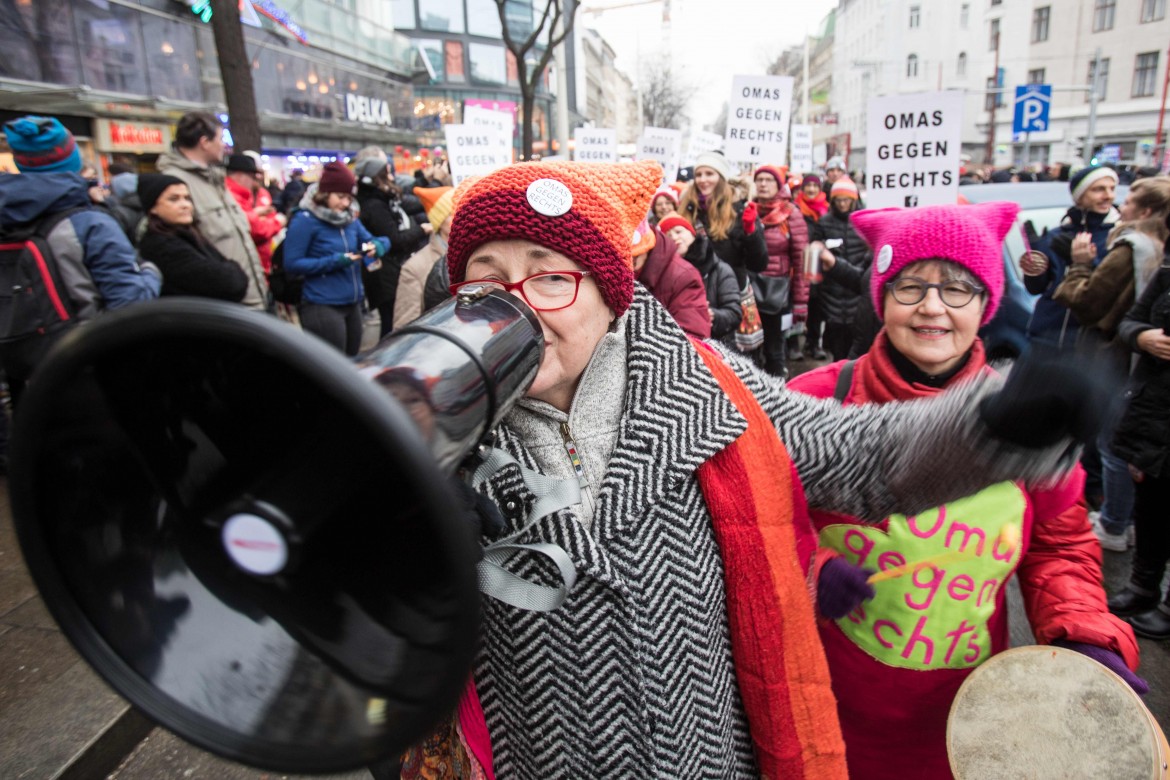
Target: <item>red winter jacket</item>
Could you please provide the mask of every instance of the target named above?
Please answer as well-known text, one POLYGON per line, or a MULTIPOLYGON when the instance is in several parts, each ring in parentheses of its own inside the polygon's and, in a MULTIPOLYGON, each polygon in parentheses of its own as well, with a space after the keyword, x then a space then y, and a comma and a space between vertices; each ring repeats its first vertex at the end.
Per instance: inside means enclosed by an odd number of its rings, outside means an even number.
POLYGON ((638 275, 638 279, 667 310, 686 333, 701 339, 711 338, 711 320, 704 283, 697 269, 679 255, 674 241, 655 228, 655 244, 638 275))
MULTIPOLYGON (((265 273, 270 272, 272 250, 271 241, 283 227, 274 212, 263 216, 256 214, 258 206, 252 191, 227 178, 224 183, 247 217, 251 235, 265 273)), ((271 195, 266 199, 271 206, 271 195)))
MULTIPOLYGON (((821 543, 818 562, 839 555, 866 568, 878 570, 944 555, 938 567, 875 583, 877 595, 845 619, 822 622, 821 631, 838 705, 851 775, 869 780, 950 777, 945 740, 948 711, 960 684, 980 663, 1009 646, 1005 585, 1013 572, 1017 575, 1029 621, 1039 644, 1061 639, 1105 647, 1121 655, 1132 670, 1137 668, 1138 650, 1131 627, 1108 612, 1102 582, 1100 546, 1091 530, 1082 499, 1083 473, 1079 467, 1069 481, 1048 491, 1007 482, 912 517, 893 516, 873 526, 851 517, 811 512, 821 543), (1019 529, 1019 544, 1009 548, 1003 530, 1008 524, 1019 529)), ((883 329, 869 352, 856 361, 845 404, 907 400, 935 394, 943 390, 906 382, 892 365, 883 329)), ((788 383, 791 390, 832 399, 844 361, 803 374, 788 383)), ((955 383, 987 369, 981 343, 976 341, 969 361, 950 382, 955 383)))
POLYGON ((761 219, 764 226, 764 238, 768 256, 768 266, 761 276, 790 277, 790 305, 805 307, 809 300, 809 286, 803 275, 803 253, 809 242, 808 227, 800 211, 789 199, 775 199, 774 206, 769 203, 760 203, 761 219), (772 215, 772 210, 789 212, 783 228, 772 215))

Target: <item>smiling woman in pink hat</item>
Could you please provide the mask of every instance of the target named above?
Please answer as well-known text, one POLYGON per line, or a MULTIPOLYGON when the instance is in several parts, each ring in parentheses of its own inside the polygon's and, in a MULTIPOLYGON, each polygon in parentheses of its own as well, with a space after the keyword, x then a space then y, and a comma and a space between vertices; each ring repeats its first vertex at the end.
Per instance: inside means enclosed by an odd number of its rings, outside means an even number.
MULTIPOLYGON (((852 776, 875 780, 912 777, 951 777, 945 740, 949 707, 961 683, 977 666, 1009 646, 1004 583, 1017 574, 1037 643, 1070 647, 1106 665, 1142 694, 1148 686, 1135 675, 1139 652, 1131 628, 1108 612, 1101 582, 1101 553, 1081 497, 1084 477, 1079 465, 1067 481, 1044 491, 1022 482, 1004 482, 912 517, 894 514, 878 523, 813 511, 820 544, 818 605, 825 620, 820 624, 852 776), (931 559, 952 548, 953 537, 961 533, 962 546, 977 538, 976 554, 903 576, 868 582, 877 570, 931 559)), ((991 372, 977 330, 994 316, 1005 286, 1001 242, 1014 223, 1019 206, 1007 202, 975 205, 873 210, 852 213, 852 225, 875 251, 870 295, 884 326, 869 351, 855 361, 841 361, 801 375, 788 384, 791 389, 848 405, 883 404, 933 396, 991 372)))

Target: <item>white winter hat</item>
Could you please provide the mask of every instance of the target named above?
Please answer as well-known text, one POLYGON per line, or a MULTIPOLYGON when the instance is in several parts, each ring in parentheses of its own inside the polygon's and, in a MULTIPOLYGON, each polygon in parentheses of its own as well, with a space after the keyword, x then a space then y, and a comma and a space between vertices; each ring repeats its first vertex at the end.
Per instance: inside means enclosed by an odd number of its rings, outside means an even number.
POLYGON ((709 151, 699 154, 693 167, 696 170, 701 167, 711 168, 721 175, 725 181, 731 179, 732 175, 730 164, 722 152, 716 151, 709 151))

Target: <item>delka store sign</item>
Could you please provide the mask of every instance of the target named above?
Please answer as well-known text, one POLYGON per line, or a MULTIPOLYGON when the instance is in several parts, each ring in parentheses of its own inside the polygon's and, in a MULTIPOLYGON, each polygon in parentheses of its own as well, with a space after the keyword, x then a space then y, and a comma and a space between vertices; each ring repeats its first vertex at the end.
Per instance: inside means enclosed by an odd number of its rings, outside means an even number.
POLYGON ((98 140, 103 151, 145 153, 163 153, 168 150, 171 133, 170 128, 164 124, 100 119, 98 123, 98 140))
POLYGON ((388 103, 384 100, 346 93, 346 115, 349 120, 365 124, 389 126, 393 123, 388 103))

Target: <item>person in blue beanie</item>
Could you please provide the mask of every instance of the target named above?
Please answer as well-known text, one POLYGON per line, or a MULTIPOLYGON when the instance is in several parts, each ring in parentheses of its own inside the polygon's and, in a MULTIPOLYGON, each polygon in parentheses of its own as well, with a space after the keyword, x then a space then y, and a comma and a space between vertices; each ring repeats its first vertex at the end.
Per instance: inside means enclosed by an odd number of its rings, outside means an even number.
POLYGON ((4 123, 4 132, 21 175, 0 177, 0 237, 11 238, 38 226, 47 243, 51 257, 45 258, 59 269, 68 317, 47 331, 0 343, 0 364, 7 376, 14 404, 18 403, 32 370, 56 340, 73 325, 95 317, 102 312, 158 297, 161 287, 161 273, 150 263, 139 263, 135 251, 118 223, 109 213, 91 207, 87 183, 79 174, 83 164, 74 136, 55 117, 27 116, 4 123))

